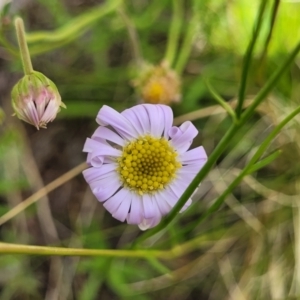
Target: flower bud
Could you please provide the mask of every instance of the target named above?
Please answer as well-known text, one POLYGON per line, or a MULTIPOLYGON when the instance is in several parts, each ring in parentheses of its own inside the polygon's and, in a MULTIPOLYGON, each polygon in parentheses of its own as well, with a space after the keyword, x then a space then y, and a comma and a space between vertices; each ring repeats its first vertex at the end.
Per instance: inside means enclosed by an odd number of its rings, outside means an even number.
POLYGON ((165 104, 169 105, 173 102, 179 102, 181 97, 181 83, 179 78, 176 72, 170 68, 166 62, 162 62, 160 65, 156 66, 148 65, 144 67, 139 76, 133 83, 136 88, 139 95, 144 103, 159 104, 165 104))
POLYGON ((30 124, 34 125, 37 129, 42 128, 46 128, 48 122, 52 122, 55 118, 61 107, 67 108, 61 100, 60 95, 54 83, 41 73, 34 70, 30 75, 25 75, 14 87, 11 94, 12 98, 12 105, 16 115, 20 119, 30 124))

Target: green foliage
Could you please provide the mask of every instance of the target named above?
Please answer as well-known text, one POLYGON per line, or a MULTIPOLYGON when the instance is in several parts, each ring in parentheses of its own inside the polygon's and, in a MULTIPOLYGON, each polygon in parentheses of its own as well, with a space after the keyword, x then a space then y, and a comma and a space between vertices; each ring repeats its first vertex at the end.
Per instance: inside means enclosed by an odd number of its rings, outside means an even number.
POLYGON ((100 106, 107 104, 120 111, 139 102, 132 82, 141 70, 139 53, 147 63, 158 64, 165 58, 182 78, 182 98, 180 103, 172 105, 175 116, 191 113, 185 119, 192 119, 201 133, 194 141, 195 146, 203 144, 209 156, 208 162, 166 218, 152 230, 141 234, 134 226, 115 223, 96 201, 81 178, 68 182, 66 189, 59 189, 48 195, 50 202, 44 197, 28 215, 23 213, 1 226, 1 240, 8 243, 59 246, 75 248, 111 250, 110 256, 64 259, 4 255, 0 257, 0 273, 1 299, 49 299, 51 295, 64 295, 66 299, 187 299, 201 298, 206 299, 285 299, 300 298, 300 263, 299 160, 300 136, 299 107, 300 77, 298 58, 300 35, 299 27, 300 3, 293 1, 237 1, 205 0, 173 1, 169 0, 139 1, 106 0, 99 4, 94 1, 56 1, 39 0, 17 12, 6 5, 0 16, 0 59, 5 58, 4 75, 22 71, 11 23, 16 14, 22 15, 28 32, 27 39, 34 67, 55 82, 67 108, 61 112, 51 130, 35 132, 17 126, 6 105, 5 92, 1 93, 0 124, 0 218, 29 195, 80 161, 83 140, 96 125, 93 123, 100 106), (115 256, 119 249, 134 251, 145 250, 147 255, 127 258, 115 256), (197 188, 192 206, 183 213, 178 212, 197 188), (35 162, 41 174, 25 168, 29 157, 35 162), (167 256, 150 255, 150 250, 169 251, 167 256))

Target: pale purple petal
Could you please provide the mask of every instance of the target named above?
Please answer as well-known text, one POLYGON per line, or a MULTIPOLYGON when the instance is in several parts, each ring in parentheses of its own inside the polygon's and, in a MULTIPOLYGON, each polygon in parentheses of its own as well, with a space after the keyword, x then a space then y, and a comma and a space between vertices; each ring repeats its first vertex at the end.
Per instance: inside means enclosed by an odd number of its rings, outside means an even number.
POLYGON ((90 167, 91 165, 91 155, 92 153, 91 152, 87 154, 86 164, 87 163, 90 167))
POLYGON ((146 109, 144 105, 137 105, 133 107, 125 110, 121 113, 132 125, 138 131, 139 135, 145 135, 150 134, 150 123, 149 116, 146 109))
POLYGON ((144 109, 145 108, 147 112, 148 118, 150 121, 150 131, 151 135, 159 139, 162 135, 163 136, 168 139, 168 131, 172 124, 173 120, 173 114, 171 108, 165 105, 159 105, 143 104, 144 109))
MULTIPOLYGON (((176 203, 178 202, 183 193, 189 185, 191 181, 187 179, 183 178, 179 179, 181 180, 174 180, 169 186, 169 190, 171 193, 172 194, 173 192, 173 197, 178 199, 177 200, 176 203)), ((191 203, 191 199, 189 199, 185 204, 181 210, 180 212, 184 211, 191 203)))
POLYGON ((105 156, 104 160, 104 164, 108 164, 113 163, 113 165, 116 161, 117 160, 113 157, 111 157, 105 156))
POLYGON ((105 202, 104 202, 103 206, 113 215, 117 210, 121 204, 124 198, 125 199, 129 194, 129 190, 125 189, 122 189, 119 191, 105 202))
POLYGON ((178 197, 176 197, 168 185, 161 194, 162 199, 163 199, 172 207, 174 207, 178 200, 178 197))
POLYGON ((92 191, 99 201, 102 202, 106 200, 112 196, 121 186, 121 184, 120 180, 118 176, 113 175, 102 179, 100 180, 94 181, 90 183, 90 188, 91 186, 92 191))
POLYGON ((168 132, 168 134, 171 139, 175 139, 181 136, 182 134, 182 132, 179 127, 174 126, 170 128, 168 132))
POLYGON ((102 156, 97 155, 94 151, 93 154, 92 152, 90 156, 90 160, 89 162, 92 167, 100 167, 102 166, 104 161, 104 157, 102 156))
POLYGON ((47 123, 54 120, 57 114, 59 108, 59 104, 58 104, 56 99, 51 99, 48 104, 41 119, 40 120, 41 123, 47 123))
POLYGON ((172 207, 164 198, 162 194, 163 194, 163 190, 162 192, 158 192, 153 194, 153 198, 157 205, 157 206, 159 209, 162 216, 168 214, 172 208, 172 207))
POLYGON ((26 117, 27 122, 36 126, 37 127, 39 127, 39 120, 35 105, 34 105, 33 101, 31 101, 27 103, 23 110, 24 113, 26 117))
POLYGON ((92 139, 98 140, 97 139, 103 140, 101 139, 109 141, 121 146, 125 146, 125 142, 123 138, 122 138, 117 134, 111 130, 105 127, 101 126, 99 126, 96 130, 92 136, 92 139))
POLYGON ((124 222, 128 215, 132 200, 132 195, 133 194, 129 193, 123 199, 123 200, 120 205, 117 209, 112 216, 122 222, 124 222))
POLYGON ((172 126, 173 122, 173 113, 172 109, 168 106, 164 105, 159 105, 159 107, 163 113, 164 115, 164 131, 163 135, 167 140, 169 136, 168 135, 169 130, 172 126))
POLYGON ((177 177, 179 176, 183 176, 182 177, 189 175, 187 174, 192 174, 194 176, 199 172, 205 163, 206 162, 203 162, 195 164, 190 164, 182 166, 177 172, 177 177))
POLYGON ((131 205, 130 212, 127 217, 127 220, 128 224, 138 224, 142 222, 144 214, 143 203, 142 197, 139 195, 135 193, 132 193, 132 200, 131 205))
POLYGON ((147 218, 151 218, 155 216, 156 208, 156 203, 154 203, 152 199, 152 195, 146 194, 143 195, 143 199, 144 217, 147 218))
POLYGON ((207 155, 202 145, 199 147, 195 148, 179 155, 179 160, 184 164, 191 164, 200 162, 204 164, 207 160, 207 155))
POLYGON ((82 172, 85 179, 88 183, 90 183, 112 175, 111 172, 115 172, 117 165, 115 164, 105 164, 100 167, 102 168, 89 168, 85 170, 82 172))
POLYGON ((44 113, 46 105, 48 104, 49 100, 47 98, 47 94, 48 94, 46 89, 42 91, 41 91, 39 95, 38 95, 36 100, 35 101, 37 111, 39 119, 41 119, 44 113))
POLYGON ((186 151, 190 146, 194 138, 198 133, 198 131, 194 125, 189 121, 185 121, 180 127, 180 131, 176 132, 176 137, 172 138, 171 143, 176 149, 179 153, 182 153, 186 151), (180 133, 181 130, 181 135, 180 133))
POLYGON ((122 155, 122 153, 121 151, 116 149, 111 146, 89 138, 87 138, 85 143, 84 145, 83 152, 92 152, 96 154, 94 156, 98 155, 99 156, 105 156, 103 155, 112 156, 118 157, 122 155))
POLYGON ((148 229, 154 227, 160 222, 161 218, 160 216, 155 216, 154 218, 148 219, 145 218, 139 225, 138 223, 138 227, 142 230, 143 230, 143 231, 148 229))
POLYGON ((150 121, 150 134, 155 137, 159 139, 162 135, 164 130, 164 115, 162 111, 159 106, 159 105, 144 104, 145 109, 146 108, 150 121))
POLYGON ((110 125, 111 126, 124 138, 128 139, 126 140, 131 140, 132 138, 136 138, 138 137, 138 133, 136 130, 126 118, 119 113, 113 109, 105 105, 100 109, 96 120, 99 125, 106 126, 110 125))
MULTIPOLYGON (((165 200, 172 206, 170 207, 174 207, 178 201, 180 197, 176 196, 176 195, 168 186, 168 188, 164 190, 164 194, 165 200)), ((181 210, 180 212, 184 211, 190 204, 191 203, 190 198, 185 204, 181 210)))
POLYGON ((191 181, 189 180, 184 177, 180 179, 177 179, 173 180, 171 184, 169 184, 170 191, 171 189, 178 200, 182 195, 185 190, 190 183, 191 181))
POLYGON ((113 185, 117 185, 119 188, 121 185, 121 183, 119 175, 116 171, 113 171, 106 175, 108 176, 103 176, 99 177, 99 179, 89 182, 89 184, 92 190, 95 191, 102 190, 108 188, 113 185))

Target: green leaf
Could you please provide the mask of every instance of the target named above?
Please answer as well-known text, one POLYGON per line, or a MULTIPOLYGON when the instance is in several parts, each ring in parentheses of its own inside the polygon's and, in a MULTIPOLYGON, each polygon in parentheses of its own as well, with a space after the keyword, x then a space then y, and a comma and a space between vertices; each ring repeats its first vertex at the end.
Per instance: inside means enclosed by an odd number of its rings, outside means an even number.
POLYGON ((268 165, 276 159, 280 154, 281 156, 282 151, 280 150, 278 150, 263 159, 256 163, 248 169, 247 173, 250 174, 257 171, 258 170, 268 165))

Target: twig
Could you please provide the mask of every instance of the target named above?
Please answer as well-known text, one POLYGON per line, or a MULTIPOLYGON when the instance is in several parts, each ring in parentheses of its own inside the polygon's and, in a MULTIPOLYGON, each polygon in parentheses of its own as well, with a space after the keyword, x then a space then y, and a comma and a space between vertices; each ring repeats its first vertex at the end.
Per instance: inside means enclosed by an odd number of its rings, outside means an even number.
POLYGON ((87 166, 85 162, 84 162, 56 179, 35 193, 5 214, 1 217, 0 218, 0 225, 2 225, 17 215, 31 205, 39 200, 47 194, 62 185, 76 176, 84 170, 87 166))

